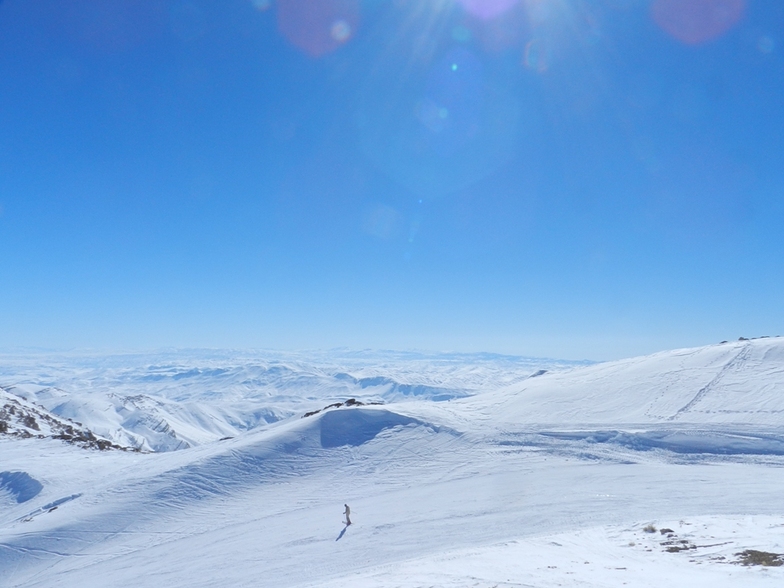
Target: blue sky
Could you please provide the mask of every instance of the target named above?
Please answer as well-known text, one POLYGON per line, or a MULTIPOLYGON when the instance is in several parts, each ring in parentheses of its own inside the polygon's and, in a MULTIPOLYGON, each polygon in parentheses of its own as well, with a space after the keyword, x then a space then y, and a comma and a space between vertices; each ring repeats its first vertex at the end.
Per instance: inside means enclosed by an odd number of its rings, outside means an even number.
POLYGON ((784 334, 784 58, 784 5, 777 1, 711 0, 322 0, 5 0, 0 3, 0 347, 115 349, 173 347, 330 348, 334 347, 485 351, 568 358, 609 359, 748 336, 784 334))

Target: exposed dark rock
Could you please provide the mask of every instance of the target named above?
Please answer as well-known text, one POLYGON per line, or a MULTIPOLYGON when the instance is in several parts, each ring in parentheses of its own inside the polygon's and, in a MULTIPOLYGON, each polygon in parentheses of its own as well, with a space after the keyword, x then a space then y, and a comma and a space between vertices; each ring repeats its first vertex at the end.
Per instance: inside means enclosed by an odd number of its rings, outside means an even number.
POLYGON ((687 540, 683 539, 679 540, 674 538, 674 534, 671 533, 668 537, 673 537, 667 541, 661 543, 661 545, 665 547, 665 551, 671 553, 675 553, 690 550, 697 549, 697 545, 687 540))
POLYGON ((780 554, 755 550, 751 549, 748 549, 735 554, 739 559, 738 563, 745 566, 751 566, 756 565, 777 567, 784 565, 784 556, 780 554))
POLYGON ((20 439, 39 438, 53 438, 88 449, 107 450, 114 449, 128 451, 140 451, 136 448, 124 447, 113 443, 108 440, 99 438, 90 430, 75 422, 52 414, 42 407, 34 404, 21 397, 13 394, 4 389, 0 388, 0 434, 20 439))
POLYGON ((36 420, 33 416, 28 414, 23 417, 22 421, 25 426, 36 431, 40 431, 40 427, 36 420))
POLYGON ((380 405, 384 403, 380 402, 371 402, 365 403, 357 400, 352 397, 344 402, 339 402, 328 405, 323 408, 313 411, 307 412, 301 417, 303 418, 312 416, 317 414, 325 410, 332 408, 339 408, 344 406, 349 407, 361 406, 370 405, 380 405))

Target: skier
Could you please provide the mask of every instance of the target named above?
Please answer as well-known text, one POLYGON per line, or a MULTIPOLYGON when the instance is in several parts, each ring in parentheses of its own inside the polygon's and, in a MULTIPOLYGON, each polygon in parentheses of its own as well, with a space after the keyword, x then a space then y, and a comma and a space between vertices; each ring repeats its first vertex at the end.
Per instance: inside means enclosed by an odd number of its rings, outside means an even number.
POLYGON ((346 523, 345 521, 346 526, 348 526, 352 524, 350 520, 350 507, 346 504, 344 504, 345 508, 344 514, 346 518, 346 523))

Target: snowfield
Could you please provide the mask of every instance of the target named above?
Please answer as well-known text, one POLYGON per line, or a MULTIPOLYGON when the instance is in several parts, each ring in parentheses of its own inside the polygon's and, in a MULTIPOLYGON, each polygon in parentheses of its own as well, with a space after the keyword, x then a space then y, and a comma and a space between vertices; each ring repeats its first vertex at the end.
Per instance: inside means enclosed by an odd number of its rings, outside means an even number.
POLYGON ((0 357, 0 401, 22 403, 47 423, 80 422, 79 426, 126 449, 95 449, 53 438, 46 427, 30 430, 16 413, 0 413, 11 425, 0 437, 0 585, 13 587, 158 586, 464 587, 525 586, 782 586, 784 576, 784 496, 784 338, 735 342, 594 365, 487 355, 425 355, 372 352, 262 356, 198 352, 100 357, 15 354, 0 357), (352 506, 352 526, 341 524, 344 502, 352 506), (356 402, 302 415, 353 398, 356 402))

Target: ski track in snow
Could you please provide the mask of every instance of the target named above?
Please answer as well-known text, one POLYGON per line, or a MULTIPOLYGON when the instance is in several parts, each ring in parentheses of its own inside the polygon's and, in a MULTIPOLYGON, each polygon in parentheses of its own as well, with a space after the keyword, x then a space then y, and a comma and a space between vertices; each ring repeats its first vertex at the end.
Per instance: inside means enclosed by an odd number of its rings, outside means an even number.
MULTIPOLYGON (((748 548, 784 554, 784 420, 784 340, 770 339, 675 351, 608 364, 573 366, 550 361, 548 373, 499 375, 513 360, 483 357, 478 368, 469 357, 451 358, 446 374, 435 369, 425 379, 434 388, 472 390, 448 401, 417 397, 390 401, 383 405, 332 409, 305 419, 296 414, 237 434, 234 439, 209 441, 167 453, 98 452, 47 439, 0 439, 0 585, 18 588, 105 586, 175 587, 262 586, 354 587, 633 586, 779 586, 784 584, 784 567, 738 566, 736 554, 748 548), (344 502, 351 506, 353 524, 346 528, 341 522, 344 502), (481 371, 495 374, 484 389, 476 384, 481 371), (670 553, 668 541, 689 549, 670 553)), ((364 363, 351 378, 416 383, 416 372, 429 364, 420 358, 366 354, 359 359, 392 366, 388 375, 364 363)), ((317 406, 308 388, 305 401, 297 401, 292 386, 283 404, 287 407, 317 406)), ((95 373, 61 359, 57 373, 95 373)), ((6 369, 6 373, 35 372, 35 363, 6 369)), ((201 411, 195 384, 188 393, 195 412, 201 411)), ((177 373, 192 373, 184 357, 177 358, 177 373)), ((215 388, 207 386, 205 396, 215 403, 215 388)), ((324 404, 336 397, 330 391, 317 402, 324 404)), ((244 404, 248 395, 229 395, 233 400, 244 404)), ((341 363, 322 356, 322 366, 341 363)), ((217 366, 208 378, 226 374, 217 366)), ((53 380, 59 391, 69 387, 53 380)))
POLYGON ((748 357, 750 349, 750 345, 745 343, 734 358, 725 364, 719 372, 707 385, 700 389, 696 395, 685 405, 667 420, 675 420, 688 411, 705 397, 721 380, 728 372, 743 364, 748 357))

